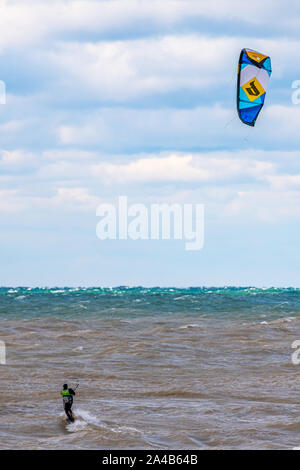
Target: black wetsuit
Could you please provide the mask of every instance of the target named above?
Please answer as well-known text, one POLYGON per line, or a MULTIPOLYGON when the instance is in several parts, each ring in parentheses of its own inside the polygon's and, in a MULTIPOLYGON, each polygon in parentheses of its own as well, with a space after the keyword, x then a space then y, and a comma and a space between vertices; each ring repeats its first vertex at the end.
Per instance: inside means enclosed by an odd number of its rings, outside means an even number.
POLYGON ((68 391, 69 391, 69 395, 63 398, 64 402, 64 409, 67 416, 70 421, 73 422, 74 420, 71 409, 73 404, 73 396, 75 396, 75 392, 73 389, 69 388, 68 391))

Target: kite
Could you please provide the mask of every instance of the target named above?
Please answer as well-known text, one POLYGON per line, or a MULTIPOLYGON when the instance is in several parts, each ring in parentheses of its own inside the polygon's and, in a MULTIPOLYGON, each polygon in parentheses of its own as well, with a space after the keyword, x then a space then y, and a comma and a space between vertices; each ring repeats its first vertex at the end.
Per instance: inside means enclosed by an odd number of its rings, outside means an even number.
POLYGON ((238 69, 237 90, 237 108, 239 117, 242 122, 250 126, 254 126, 259 113, 263 107, 269 80, 271 73, 271 62, 270 57, 250 49, 243 49, 240 54, 238 69))

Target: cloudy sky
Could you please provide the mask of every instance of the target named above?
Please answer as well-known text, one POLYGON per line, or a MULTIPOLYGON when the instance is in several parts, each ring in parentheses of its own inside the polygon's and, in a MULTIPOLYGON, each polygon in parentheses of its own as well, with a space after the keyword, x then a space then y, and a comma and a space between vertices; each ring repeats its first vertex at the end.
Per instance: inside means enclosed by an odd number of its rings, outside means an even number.
POLYGON ((144 285, 161 286, 218 285, 300 286, 300 105, 292 103, 292 82, 300 79, 300 3, 295 0, 252 0, 248 7, 238 0, 26 0, 0 0, 0 79, 6 84, 6 104, 0 104, 0 285, 103 285, 144 285), (127 195, 129 203, 196 203, 205 205, 205 242, 202 251, 187 252, 183 242, 176 240, 99 240, 96 235, 96 209, 99 203, 116 203, 119 195, 127 195), (244 46, 271 56, 273 70, 265 105, 254 129, 244 125, 238 120, 235 104, 237 63, 240 51, 244 46))

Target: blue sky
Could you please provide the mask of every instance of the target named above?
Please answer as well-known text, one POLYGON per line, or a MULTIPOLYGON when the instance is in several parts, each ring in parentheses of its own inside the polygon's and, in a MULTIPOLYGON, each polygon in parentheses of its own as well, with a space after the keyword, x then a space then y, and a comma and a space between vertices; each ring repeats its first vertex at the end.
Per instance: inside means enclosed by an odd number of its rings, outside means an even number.
POLYGON ((233 0, 109 0, 102 1, 78 0, 1 0, 0 5, 0 76, 7 88, 6 105, 0 105, 0 285, 11 285, 153 285, 169 286, 217 285, 300 286, 299 223, 300 213, 300 106, 292 103, 292 82, 300 79, 300 5, 298 1, 252 1, 247 16, 244 2, 233 0), (205 245, 200 252, 186 252, 183 241, 100 241, 96 236, 96 209, 99 203, 115 203, 119 195, 126 195, 131 203, 199 203, 205 205, 205 245), (237 62, 240 50, 246 46, 271 56, 273 70, 265 105, 254 128, 247 127, 238 120, 235 103, 237 62))

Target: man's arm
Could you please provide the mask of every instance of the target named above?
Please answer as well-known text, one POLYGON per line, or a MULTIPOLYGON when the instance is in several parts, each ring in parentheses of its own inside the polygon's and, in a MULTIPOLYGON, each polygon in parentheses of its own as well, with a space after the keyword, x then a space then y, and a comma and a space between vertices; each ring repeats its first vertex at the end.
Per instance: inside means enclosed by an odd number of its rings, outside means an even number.
POLYGON ((69 391, 70 394, 74 396, 76 395, 74 390, 70 388, 69 391))

